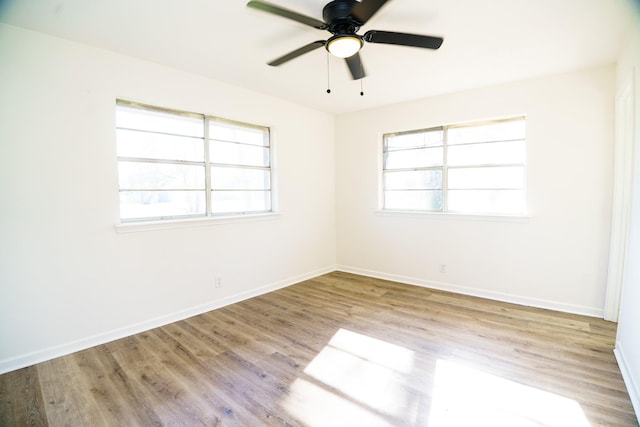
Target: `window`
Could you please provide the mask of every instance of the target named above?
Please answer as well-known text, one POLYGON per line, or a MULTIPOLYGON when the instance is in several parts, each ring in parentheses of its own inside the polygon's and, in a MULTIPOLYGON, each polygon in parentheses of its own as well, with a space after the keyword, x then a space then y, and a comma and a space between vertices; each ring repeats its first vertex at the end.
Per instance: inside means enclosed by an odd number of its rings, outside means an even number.
POLYGON ((444 126, 421 130, 387 134, 383 138, 383 210, 448 212, 474 214, 524 214, 525 196, 525 181, 526 133, 524 117, 461 125, 444 126))
POLYGON ((116 104, 116 132, 119 178, 120 212, 121 221, 154 220, 239 214, 271 212, 271 156, 269 128, 230 121, 200 114, 176 111, 118 100, 116 104))

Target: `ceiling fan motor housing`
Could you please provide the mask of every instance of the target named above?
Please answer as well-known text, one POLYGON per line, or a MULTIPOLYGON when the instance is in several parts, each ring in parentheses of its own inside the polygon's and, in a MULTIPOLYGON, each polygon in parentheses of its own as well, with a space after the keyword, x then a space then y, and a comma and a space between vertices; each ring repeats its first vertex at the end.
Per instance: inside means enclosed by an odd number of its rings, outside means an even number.
POLYGON ((354 0, 334 0, 327 4, 323 9, 323 20, 328 26, 327 30, 335 35, 354 34, 358 31, 362 23, 357 21, 351 14, 352 8, 360 2, 354 0))

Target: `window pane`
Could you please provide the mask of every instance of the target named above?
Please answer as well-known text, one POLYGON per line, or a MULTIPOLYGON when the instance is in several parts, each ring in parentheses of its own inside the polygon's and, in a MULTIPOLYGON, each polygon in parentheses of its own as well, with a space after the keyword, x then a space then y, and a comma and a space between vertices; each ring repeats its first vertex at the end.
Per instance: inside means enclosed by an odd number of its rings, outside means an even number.
POLYGON ((421 171, 410 171, 388 172, 384 172, 384 185, 387 190, 409 189, 442 189, 442 170, 423 170, 421 171))
POLYGON ((432 131, 417 132, 395 135, 390 135, 385 138, 385 146, 386 150, 391 151, 399 149, 439 146, 443 145, 443 134, 442 130, 430 130, 432 131))
POLYGON ((477 142, 484 142, 525 139, 526 135, 525 119, 519 119, 517 120, 512 120, 489 123, 485 123, 471 126, 449 127, 448 131, 448 145, 477 142))
POLYGON ((519 189, 523 188, 524 182, 524 167, 484 167, 482 168, 465 168, 449 169, 448 180, 448 187, 454 189, 519 189))
POLYGON ((187 136, 204 137, 204 127, 203 116, 191 114, 182 115, 176 112, 166 112, 132 107, 128 106, 118 105, 116 112, 116 127, 164 133, 187 136))
POLYGON ((438 211, 442 209, 442 190, 415 190, 413 191, 385 191, 384 209, 393 210, 421 210, 438 211))
POLYGON ((230 164, 268 167, 270 162, 269 157, 269 148, 267 147, 217 141, 213 141, 210 150, 210 160, 212 163, 225 164, 230 164))
POLYGON ((524 208, 524 190, 449 190, 448 210, 454 212, 496 214, 518 214, 523 212, 524 208))
POLYGON ((255 127, 255 128, 245 125, 236 124, 228 122, 215 120, 211 120, 209 130, 209 138, 213 140, 232 142, 240 142, 246 144, 261 146, 269 146, 268 132, 265 128, 255 127))
POLYGON ((206 210, 205 191, 120 191, 120 218, 125 219, 155 218, 185 216, 188 215, 204 215, 206 210))
POLYGON ((236 213, 259 212, 266 212, 271 210, 271 191, 214 191, 211 193, 212 201, 212 214, 236 213))
POLYGON ((143 105, 121 100, 116 100, 116 128, 121 214, 122 220, 141 219, 155 219, 199 215, 211 215, 206 209, 216 203, 211 213, 265 212, 271 210, 271 161, 269 128, 225 120, 199 114, 143 105))
POLYGON ((129 190, 140 189, 144 190, 149 189, 205 189, 204 174, 204 166, 182 165, 163 163, 154 163, 119 161, 119 185, 121 189, 129 190))
POLYGON ((423 167, 442 166, 443 162, 443 148, 423 148, 421 149, 417 149, 388 152, 384 154, 385 169, 391 169, 414 168, 423 167))
POLYGON ((156 159, 195 161, 204 161, 204 140, 198 138, 177 136, 165 134, 117 129, 117 153, 119 157, 130 157, 156 159))
POLYGON ((447 156, 449 166, 469 165, 523 163, 525 160, 525 141, 518 141, 512 141, 453 146, 448 148, 447 156))
POLYGON ((211 167, 211 185, 213 190, 223 190, 232 189, 245 190, 270 189, 270 175, 269 170, 225 167, 211 167))

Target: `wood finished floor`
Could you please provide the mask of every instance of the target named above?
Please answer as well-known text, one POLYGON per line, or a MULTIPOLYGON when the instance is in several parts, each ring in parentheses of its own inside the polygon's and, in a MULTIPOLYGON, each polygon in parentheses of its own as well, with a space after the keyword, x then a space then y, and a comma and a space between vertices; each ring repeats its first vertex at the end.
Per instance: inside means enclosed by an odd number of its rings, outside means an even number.
POLYGON ((598 319, 524 307, 336 272, 224 308, 0 376, 0 426, 358 426, 492 426, 638 426, 637 421, 613 354, 615 324, 598 319))

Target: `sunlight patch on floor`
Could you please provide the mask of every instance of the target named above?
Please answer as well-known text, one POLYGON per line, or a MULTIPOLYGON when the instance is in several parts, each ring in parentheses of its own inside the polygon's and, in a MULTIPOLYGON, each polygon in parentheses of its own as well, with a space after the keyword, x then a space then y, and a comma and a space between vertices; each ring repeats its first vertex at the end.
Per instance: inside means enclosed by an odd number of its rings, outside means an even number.
POLYGON ((283 406, 285 410, 309 427, 329 426, 342 427, 364 426, 369 427, 394 427, 393 423, 386 421, 383 417, 343 396, 335 393, 327 388, 302 379, 296 379, 290 388, 290 394, 283 406))
POLYGON ((391 425, 388 420, 401 416, 406 420, 417 414, 420 394, 406 386, 407 377, 413 371, 414 353, 406 348, 341 328, 329 342, 304 370, 309 380, 300 379, 296 380, 290 390, 290 395, 285 404, 288 411, 311 426, 324 425, 353 425, 382 426, 391 425), (351 420, 352 422, 343 424, 341 420, 351 420))
POLYGON ((429 427, 457 427, 461 426, 494 427, 563 427, 567 426, 578 427, 587 427, 591 426, 579 404, 574 400, 552 393, 524 385, 445 360, 437 360, 435 382, 429 423, 429 427))
POLYGON ((578 402, 559 395, 521 384, 450 361, 440 359, 435 366, 434 383, 421 383, 417 376, 414 352, 406 348, 341 328, 304 370, 304 375, 294 381, 283 404, 285 410, 308 426, 346 426, 389 427, 401 423, 408 426, 449 427, 471 426, 478 427, 591 427, 578 402))
POLYGON ((369 362, 392 369, 397 372, 409 373, 413 370, 414 356, 414 352, 403 347, 395 345, 385 341, 344 329, 339 329, 332 338, 327 347, 332 347, 351 354, 369 362))

